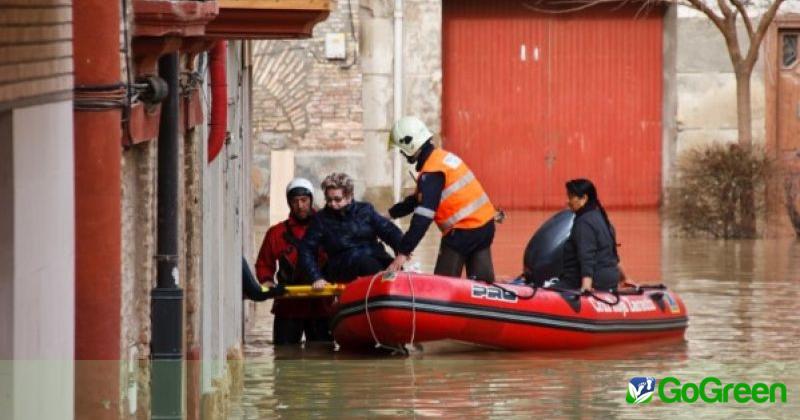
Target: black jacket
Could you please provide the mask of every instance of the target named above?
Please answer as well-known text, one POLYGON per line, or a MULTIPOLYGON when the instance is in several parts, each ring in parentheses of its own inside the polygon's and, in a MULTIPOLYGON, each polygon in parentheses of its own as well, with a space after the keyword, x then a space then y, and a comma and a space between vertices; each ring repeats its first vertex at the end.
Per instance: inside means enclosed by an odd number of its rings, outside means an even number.
POLYGON ((324 278, 316 260, 317 252, 320 246, 327 255, 328 272, 335 272, 339 269, 354 265, 359 258, 368 255, 380 260, 391 259, 379 239, 396 251, 402 236, 400 229, 389 220, 378 213, 370 203, 354 201, 340 213, 327 207, 316 213, 307 230, 300 247, 299 258, 300 264, 305 268, 312 279, 324 278))
POLYGON ((560 282, 568 287, 579 288, 582 277, 592 277, 594 289, 611 289, 616 287, 619 279, 619 259, 617 255, 614 228, 611 224, 606 222, 600 210, 592 205, 588 204, 584 208, 578 211, 572 227, 570 236, 564 247, 563 269, 560 278, 560 282))

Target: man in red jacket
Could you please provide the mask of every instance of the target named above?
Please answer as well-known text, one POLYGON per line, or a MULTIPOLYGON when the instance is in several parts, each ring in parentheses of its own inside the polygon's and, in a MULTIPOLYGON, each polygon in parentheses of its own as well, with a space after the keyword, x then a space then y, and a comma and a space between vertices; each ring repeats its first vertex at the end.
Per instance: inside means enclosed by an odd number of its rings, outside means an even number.
MULTIPOLYGON (((261 283, 271 287, 277 283, 285 285, 300 284, 310 284, 311 280, 297 266, 298 248, 314 213, 313 204, 313 194, 314 188, 311 182, 303 178, 296 178, 287 185, 286 194, 290 210, 289 218, 273 226, 267 231, 260 250, 256 264, 256 274, 261 283)), ((272 311, 274 315, 273 334, 274 345, 299 344, 304 334, 307 341, 333 341, 328 326, 333 298, 328 297, 297 299, 274 299, 272 311)))

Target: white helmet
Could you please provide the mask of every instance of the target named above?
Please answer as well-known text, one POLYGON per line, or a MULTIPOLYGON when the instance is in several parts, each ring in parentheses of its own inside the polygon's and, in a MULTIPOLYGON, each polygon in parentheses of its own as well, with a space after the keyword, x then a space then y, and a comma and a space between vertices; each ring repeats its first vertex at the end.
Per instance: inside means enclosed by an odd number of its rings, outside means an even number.
POLYGON ((397 146, 406 156, 413 156, 428 140, 432 138, 432 134, 423 122, 419 118, 412 116, 406 116, 397 121, 393 127, 390 136, 390 142, 397 146))
POLYGON ((312 183, 307 179, 300 177, 295 178, 289 182, 286 188, 286 192, 287 200, 293 196, 301 195, 305 195, 310 196, 313 202, 313 196, 314 188, 312 183))

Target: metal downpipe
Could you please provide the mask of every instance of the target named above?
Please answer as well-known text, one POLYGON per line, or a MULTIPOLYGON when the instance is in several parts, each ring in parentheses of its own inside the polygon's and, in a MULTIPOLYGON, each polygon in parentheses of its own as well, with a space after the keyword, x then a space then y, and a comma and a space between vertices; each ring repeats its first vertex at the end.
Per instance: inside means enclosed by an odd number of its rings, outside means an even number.
POLYGON ((157 284, 151 293, 151 325, 152 329, 151 350, 152 363, 151 380, 151 415, 153 419, 181 419, 183 415, 183 291, 180 287, 178 264, 178 228, 179 112, 179 53, 175 52, 161 57, 159 61, 159 76, 167 82, 169 92, 162 104, 158 139, 157 212, 157 284))
MULTIPOLYGON (((390 130, 394 123, 402 117, 404 112, 403 107, 403 0, 395 0, 394 5, 394 58, 393 81, 393 118, 394 122, 390 123, 390 130)), ((402 179, 403 159, 401 159, 399 148, 394 147, 392 159, 393 161, 393 198, 394 202, 399 202, 401 193, 402 183, 402 179)))

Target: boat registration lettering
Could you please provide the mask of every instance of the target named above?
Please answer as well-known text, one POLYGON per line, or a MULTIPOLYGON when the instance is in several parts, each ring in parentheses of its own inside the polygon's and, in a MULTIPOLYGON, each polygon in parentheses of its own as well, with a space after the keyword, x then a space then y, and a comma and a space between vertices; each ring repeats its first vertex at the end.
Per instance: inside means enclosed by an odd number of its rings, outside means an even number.
POLYGON ((589 302, 596 312, 620 312, 624 314, 630 312, 647 312, 656 310, 655 304, 649 299, 621 299, 618 304, 612 306, 592 298, 589 298, 589 302))
POLYGON ((483 286, 475 284, 472 287, 471 295, 473 298, 493 300, 507 302, 516 303, 518 299, 515 293, 497 287, 489 286, 483 286))

